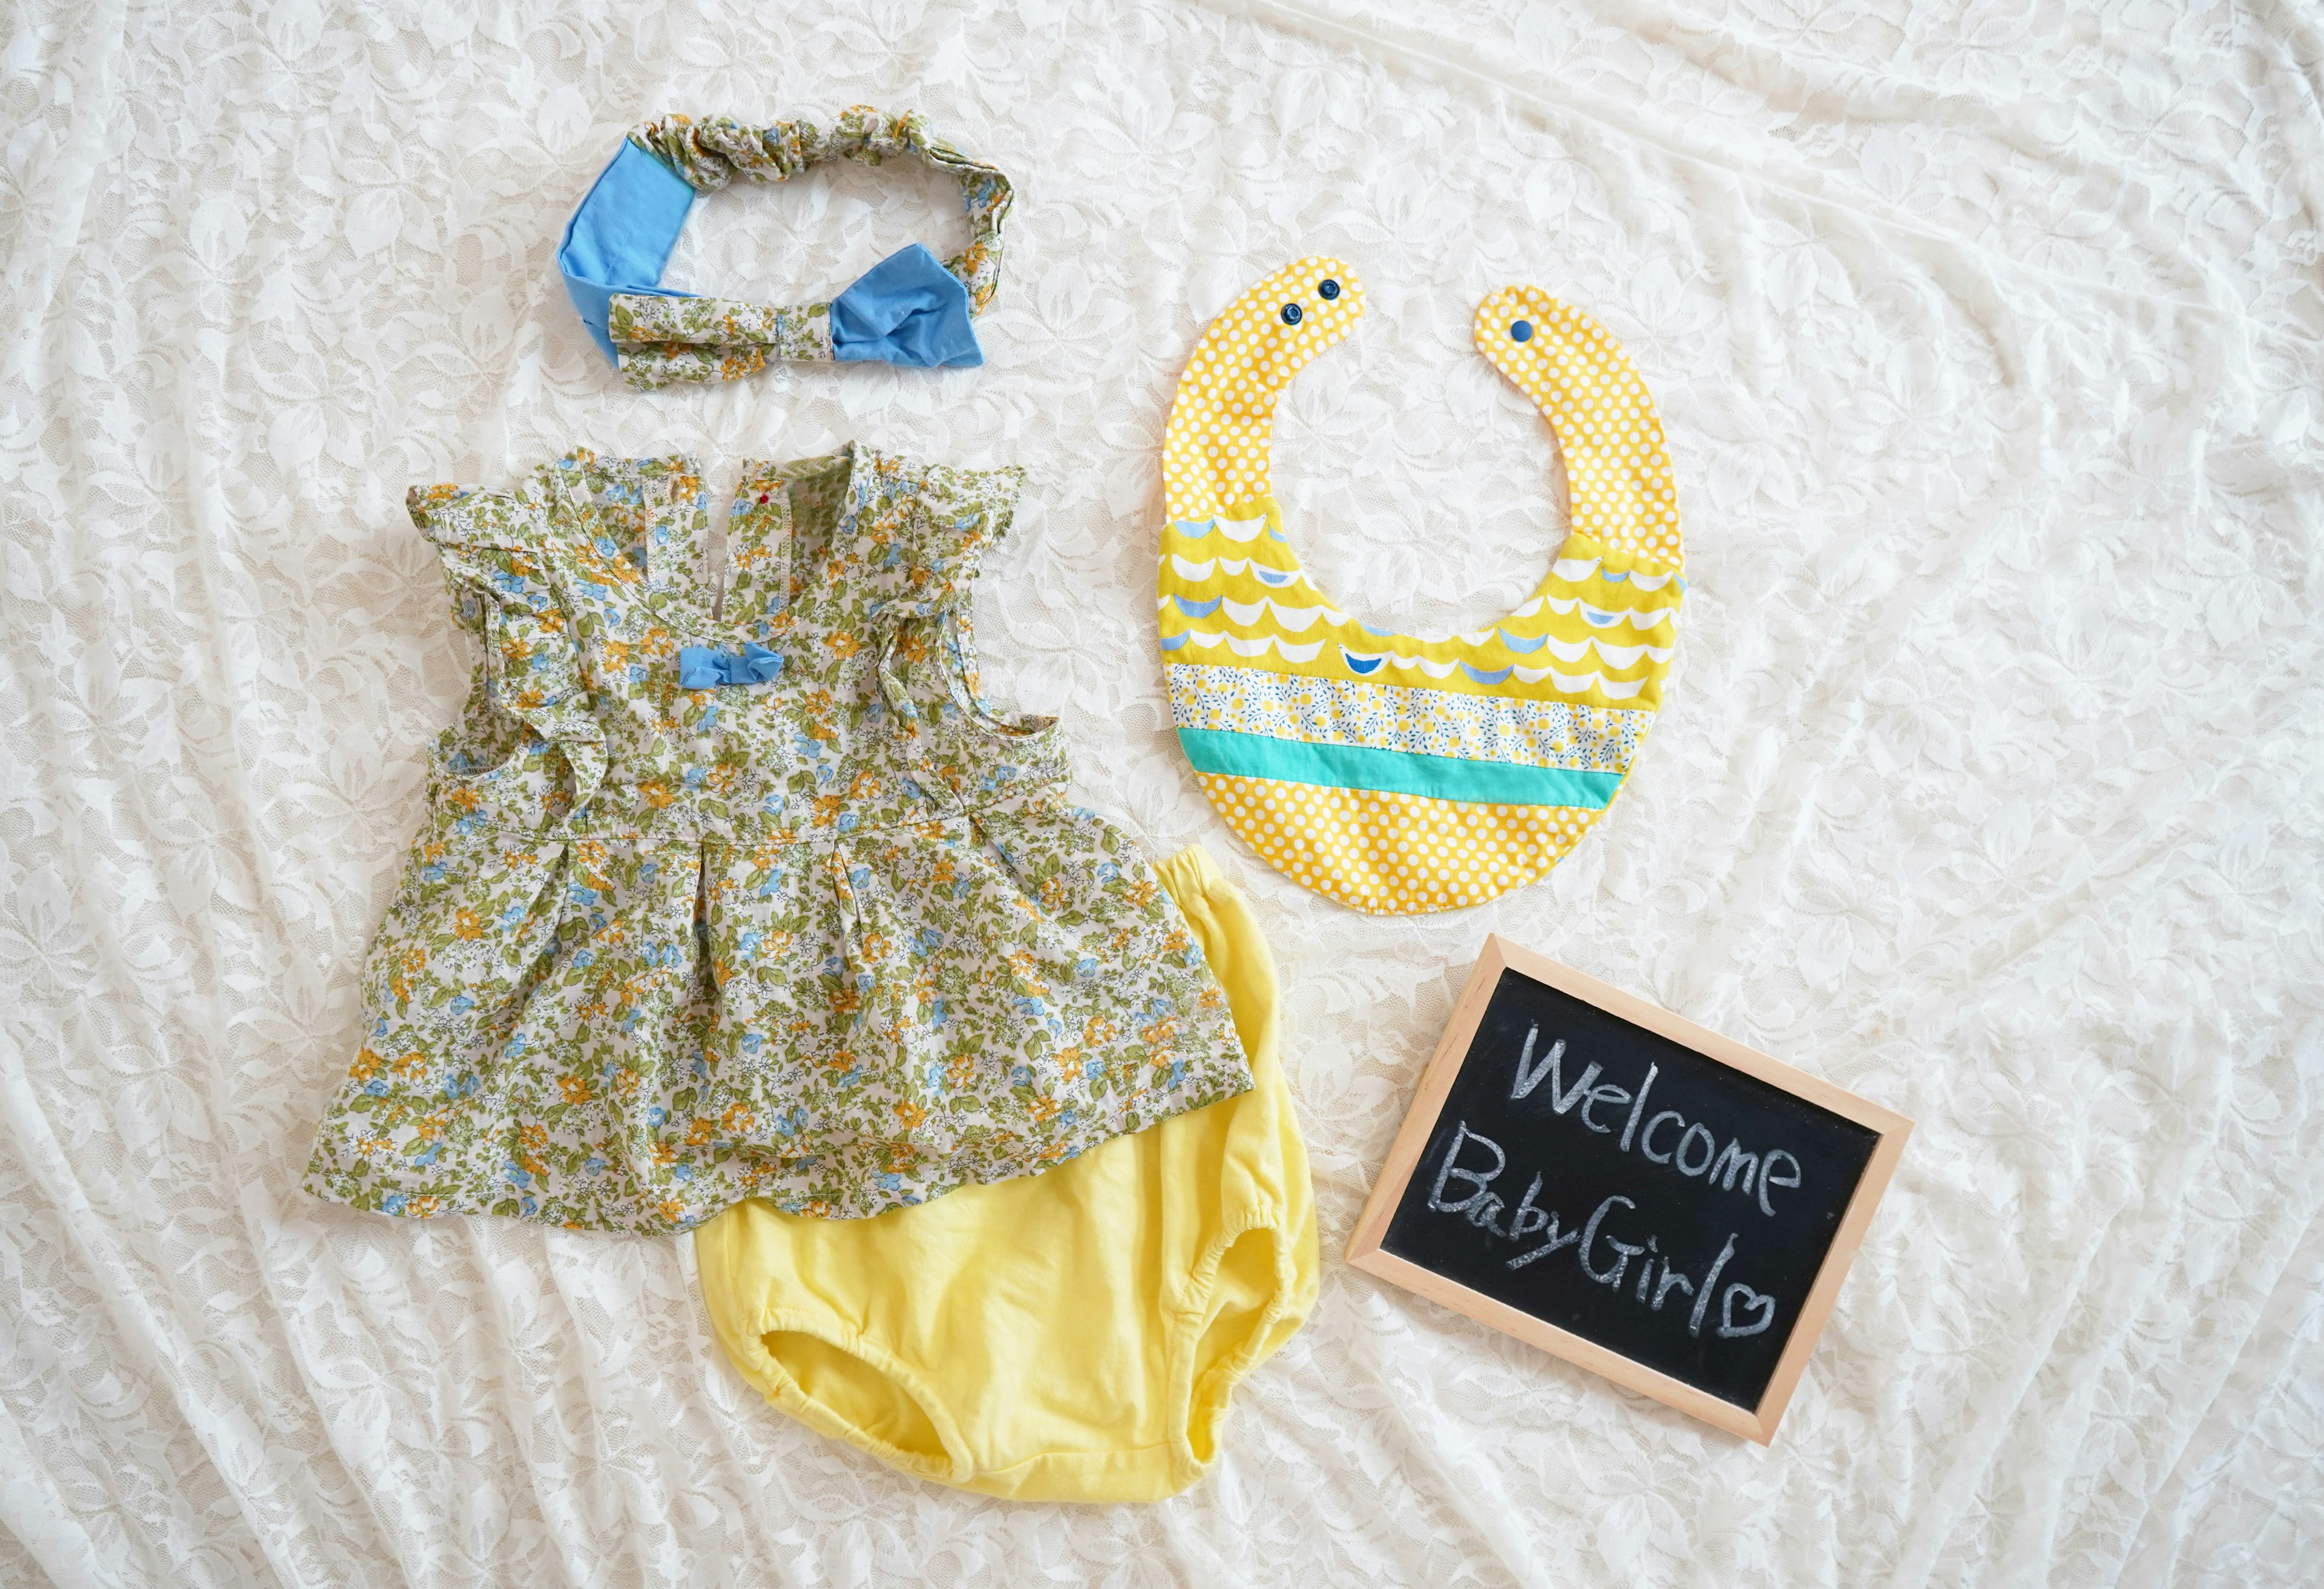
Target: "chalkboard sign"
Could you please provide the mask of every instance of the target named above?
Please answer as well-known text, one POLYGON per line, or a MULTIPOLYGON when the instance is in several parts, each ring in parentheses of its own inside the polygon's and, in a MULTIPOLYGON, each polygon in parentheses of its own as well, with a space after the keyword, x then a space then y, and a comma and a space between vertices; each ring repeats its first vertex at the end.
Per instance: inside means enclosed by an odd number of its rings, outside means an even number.
POLYGON ((1358 1224, 1350 1262, 1736 1434, 1769 1443, 1912 1127, 1905 1118, 1494 936, 1489 938, 1358 1224))

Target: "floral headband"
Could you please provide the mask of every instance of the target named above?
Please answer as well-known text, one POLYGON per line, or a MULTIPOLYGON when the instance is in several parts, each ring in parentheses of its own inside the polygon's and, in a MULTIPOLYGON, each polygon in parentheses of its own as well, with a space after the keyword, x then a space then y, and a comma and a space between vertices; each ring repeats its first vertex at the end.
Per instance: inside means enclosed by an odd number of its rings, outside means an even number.
POLYGON ((633 129, 571 218, 558 255, 569 295, 594 338, 637 390, 741 379, 763 369, 769 361, 881 361, 911 367, 972 366, 983 363, 972 322, 998 288, 1002 228, 1014 195, 1007 177, 932 134, 918 112, 888 118, 867 106, 846 110, 829 137, 803 119, 754 130, 725 117, 669 115, 633 129), (964 254, 942 263, 918 243, 899 250, 830 301, 785 307, 681 293, 659 286, 660 275, 696 193, 714 192, 738 177, 779 183, 825 160, 845 156, 874 165, 906 153, 951 174, 960 183, 973 241, 964 254))

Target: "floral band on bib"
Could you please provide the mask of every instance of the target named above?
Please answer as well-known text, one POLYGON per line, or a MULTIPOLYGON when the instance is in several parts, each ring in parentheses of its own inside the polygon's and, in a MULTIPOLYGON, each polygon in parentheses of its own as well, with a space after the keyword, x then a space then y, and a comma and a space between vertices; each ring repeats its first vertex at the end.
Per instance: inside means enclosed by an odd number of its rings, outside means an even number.
POLYGON ((730 118, 669 115, 632 129, 570 220, 558 255, 569 295, 593 337, 636 390, 735 380, 758 373, 770 361, 876 362, 922 368, 974 366, 983 362, 971 320, 988 305, 999 283, 1002 228, 1014 198, 1009 178, 933 134, 917 112, 889 117, 865 106, 845 111, 831 135, 804 120, 751 129, 730 118), (715 192, 737 177, 779 183, 827 159, 850 158, 873 165, 907 154, 954 176, 961 187, 972 242, 964 252, 942 263, 918 243, 900 248, 832 300, 782 307, 685 293, 660 286, 661 274, 696 193, 715 192))
POLYGON ((1494 624, 1436 640, 1362 624, 1324 593, 1302 567, 1270 487, 1268 454, 1275 402, 1300 369, 1349 333, 1363 311, 1363 286, 1343 261, 1318 256, 1298 261, 1246 291, 1204 331, 1182 377, 1166 433, 1164 471, 1167 515, 1158 572, 1158 623, 1175 724, 1199 781, 1232 829, 1294 880, 1362 911, 1414 914, 1478 904, 1546 873, 1609 805, 1656 715, 1685 585, 1672 469, 1650 393, 1621 346, 1591 318, 1536 287, 1506 286, 1483 300, 1472 330, 1479 350, 1538 404, 1555 430, 1571 483, 1572 528, 1546 577, 1526 602, 1494 624))

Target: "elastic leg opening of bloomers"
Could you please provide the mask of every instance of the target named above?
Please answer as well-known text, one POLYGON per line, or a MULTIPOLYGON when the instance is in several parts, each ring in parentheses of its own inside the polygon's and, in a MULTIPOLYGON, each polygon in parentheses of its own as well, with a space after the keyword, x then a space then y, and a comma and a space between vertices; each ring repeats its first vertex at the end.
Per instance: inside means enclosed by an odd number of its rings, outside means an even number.
POLYGON ((1215 1458, 1231 1389, 1294 1334, 1314 1303, 1318 1271, 1316 1230, 1305 1157, 1280 1063, 1273 965, 1246 902, 1198 848, 1156 869, 1215 974, 1254 1071, 1251 1091, 1107 1142, 1043 1175, 958 1191, 927 1204, 848 1223, 797 1218, 756 1199, 739 1206, 695 1233, 706 1307, 733 1363, 779 1409, 914 1476, 1005 1498, 1091 1502, 1161 1500, 1191 1485, 1215 1458))
POLYGON ((774 1405, 818 1433, 855 1446, 900 1471, 943 1483, 959 1484, 975 1474, 973 1456, 936 1390, 906 1364, 826 1311, 792 1308, 761 1314, 745 1330, 720 1333, 737 1365, 774 1405))

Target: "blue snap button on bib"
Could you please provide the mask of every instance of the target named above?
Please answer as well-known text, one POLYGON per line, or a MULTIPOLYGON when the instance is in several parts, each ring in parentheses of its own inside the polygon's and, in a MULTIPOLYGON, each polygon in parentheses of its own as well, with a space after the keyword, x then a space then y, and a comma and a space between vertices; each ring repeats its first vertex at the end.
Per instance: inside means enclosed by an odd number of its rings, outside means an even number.
POLYGON ((1534 328, 1528 321, 1520 319, 1511 323, 1510 334, 1514 340, 1521 343, 1530 340, 1534 333, 1534 328))
POLYGON ((1297 325, 1303 318, 1303 312, 1298 303, 1287 303, 1283 306, 1281 311, 1281 319, 1287 325, 1297 325))
POLYGON ((1319 295, 1327 300, 1336 300, 1341 291, 1340 282, 1333 279, 1325 279, 1318 285, 1319 295))

